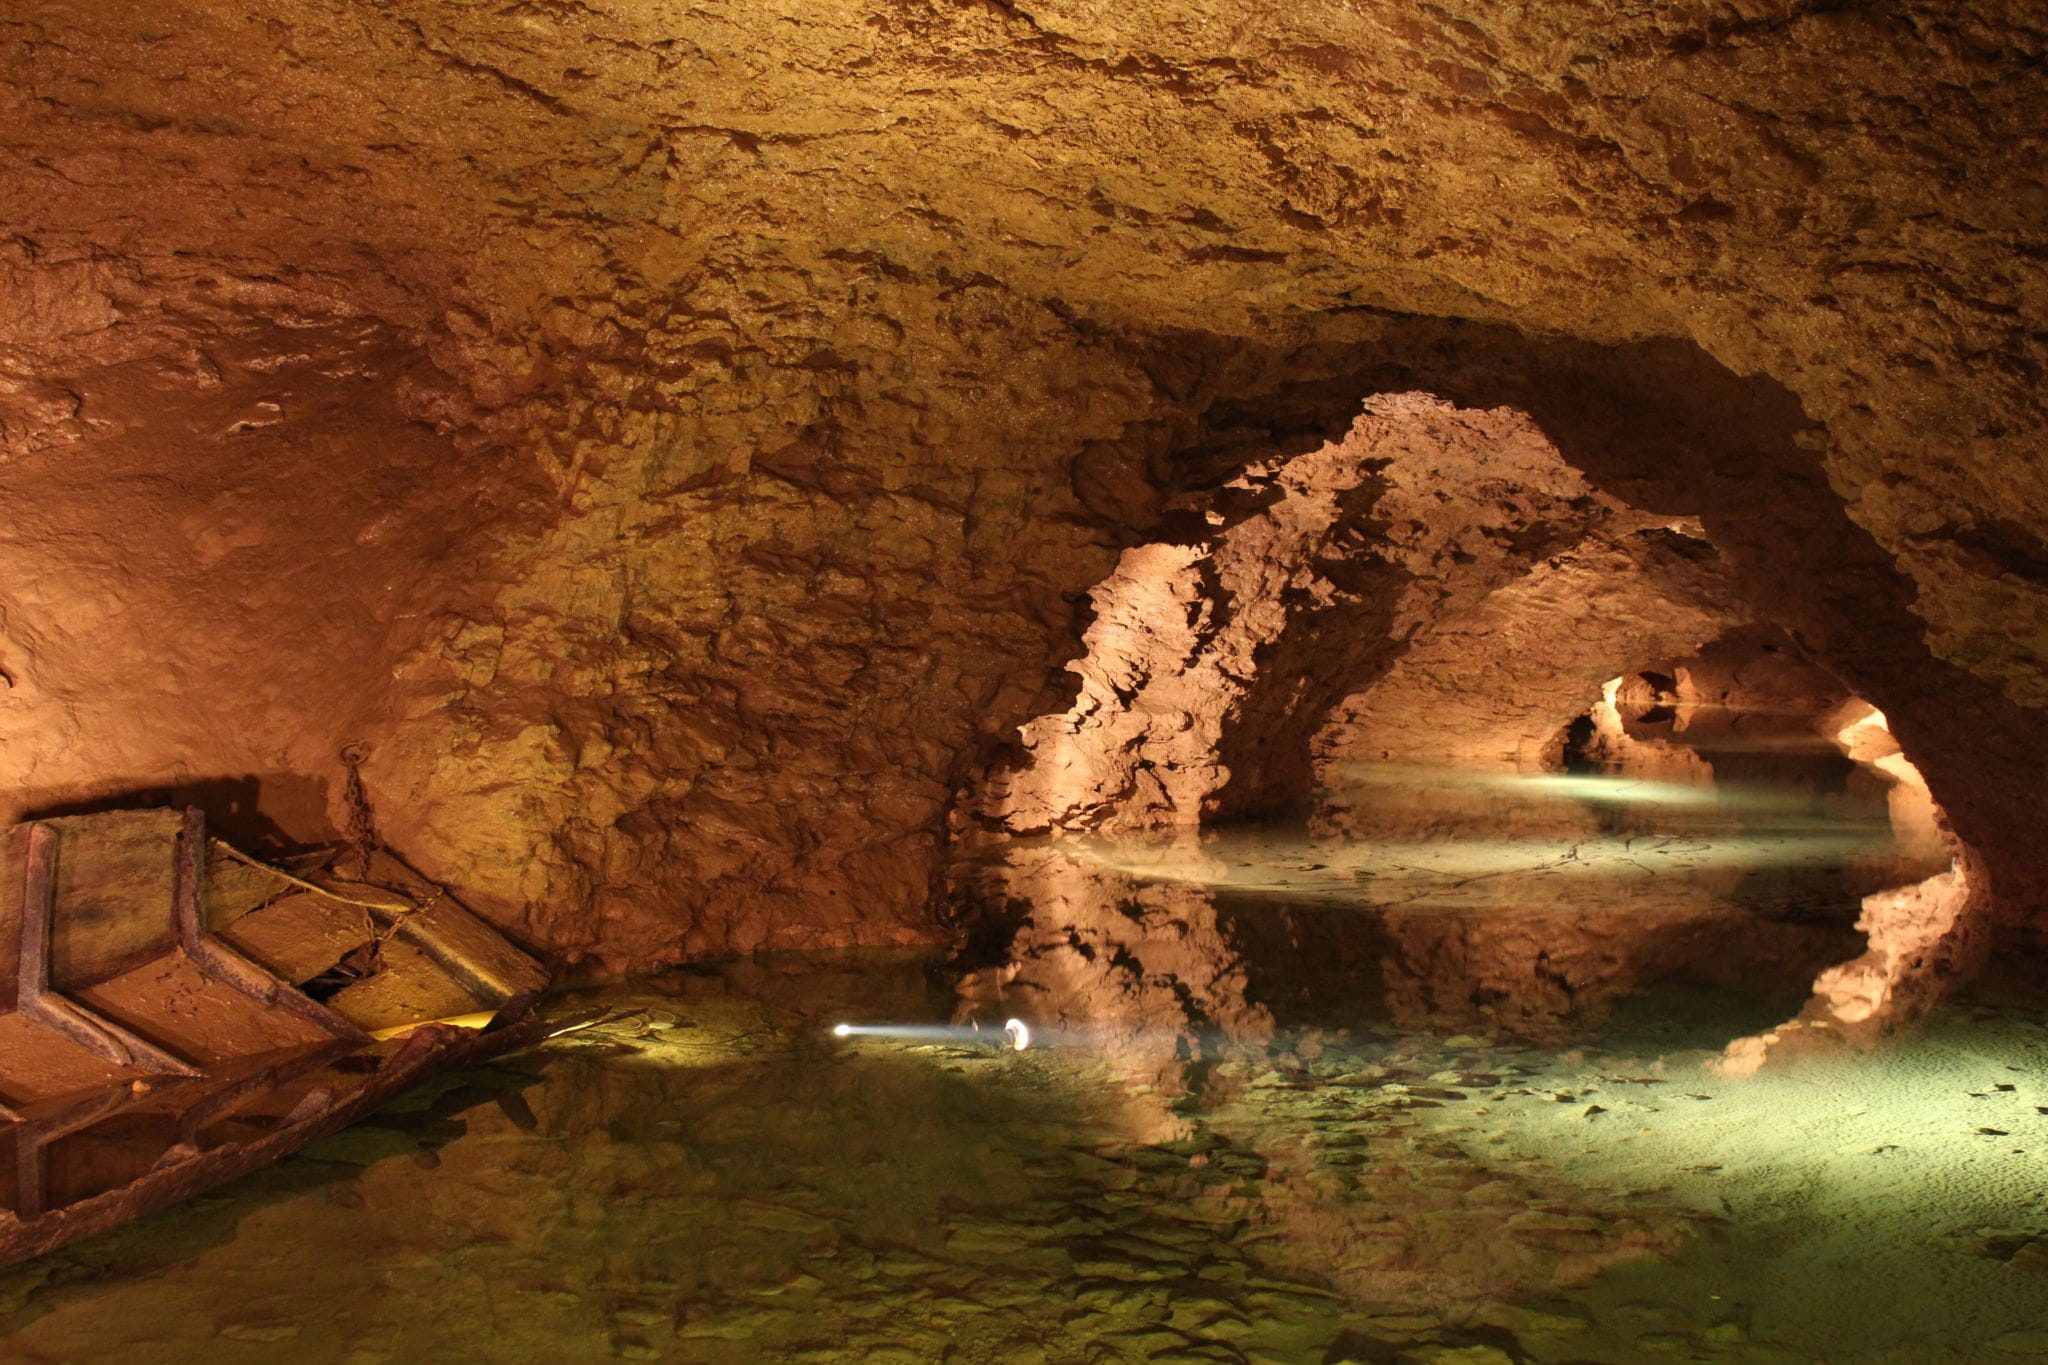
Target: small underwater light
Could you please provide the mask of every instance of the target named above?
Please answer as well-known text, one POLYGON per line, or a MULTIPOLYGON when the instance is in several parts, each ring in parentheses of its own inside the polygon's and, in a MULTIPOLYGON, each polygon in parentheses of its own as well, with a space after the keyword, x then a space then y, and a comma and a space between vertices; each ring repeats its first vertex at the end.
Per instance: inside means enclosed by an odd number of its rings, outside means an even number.
MULTIPOLYGON (((900 1023, 858 1024, 843 1022, 835 1025, 830 1032, 837 1038, 868 1037, 920 1044, 951 1044, 960 1045, 989 1042, 989 1035, 982 1033, 977 1023, 970 1021, 966 1025, 948 1024, 904 1024, 900 1023)), ((1031 1043, 1031 1032, 1022 1020, 1010 1019, 1004 1024, 1003 1033, 1006 1046, 1017 1051, 1027 1050, 1031 1043)))

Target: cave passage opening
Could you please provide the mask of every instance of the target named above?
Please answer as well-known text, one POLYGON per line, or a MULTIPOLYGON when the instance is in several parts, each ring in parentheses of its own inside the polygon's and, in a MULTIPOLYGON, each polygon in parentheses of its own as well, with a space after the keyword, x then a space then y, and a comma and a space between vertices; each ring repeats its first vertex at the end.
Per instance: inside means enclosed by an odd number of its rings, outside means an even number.
POLYGON ((960 804, 963 916, 984 960, 965 986, 963 1011, 1021 999, 1065 1021, 1122 1019, 1134 1041, 1208 1031, 1255 1043, 1272 1030, 1369 1020, 1557 1039, 1601 1021, 1615 1001, 1701 988, 1727 997, 1717 1024, 1730 1070, 1753 1072, 1774 1048, 1824 1039, 1867 1042, 1926 1006, 1971 948, 1969 856, 1879 711, 1759 609, 1753 583, 1698 520, 1643 508, 1588 479, 1520 409, 1463 407, 1428 393, 1380 394, 1339 439, 1253 463, 1211 495, 1183 497, 1172 538, 1134 545, 1095 592, 1072 706, 1024 726, 1019 760, 992 768, 960 804))

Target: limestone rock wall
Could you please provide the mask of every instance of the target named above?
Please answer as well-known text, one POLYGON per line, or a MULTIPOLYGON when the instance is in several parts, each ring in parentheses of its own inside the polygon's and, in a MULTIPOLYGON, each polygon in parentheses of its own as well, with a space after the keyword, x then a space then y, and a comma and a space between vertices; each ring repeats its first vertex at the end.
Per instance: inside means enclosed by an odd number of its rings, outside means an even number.
POLYGON ((1704 524, 1757 598, 1888 715, 2008 906, 2040 902, 2028 829, 2048 734, 2048 465, 2039 459, 2048 298, 2040 16, 2027 4, 1561 6, 1243 5, 1240 0, 458 6, 82 2, 0 15, 0 800, 19 811, 177 786, 309 839, 341 827, 339 744, 359 740, 382 837, 490 915, 563 953, 618 967, 757 945, 899 940, 940 933, 925 902, 952 795, 1030 719, 1065 707, 1088 592, 1179 496, 1342 432, 1368 394, 1426 389, 1478 410, 1518 407, 1601 495, 1704 524))

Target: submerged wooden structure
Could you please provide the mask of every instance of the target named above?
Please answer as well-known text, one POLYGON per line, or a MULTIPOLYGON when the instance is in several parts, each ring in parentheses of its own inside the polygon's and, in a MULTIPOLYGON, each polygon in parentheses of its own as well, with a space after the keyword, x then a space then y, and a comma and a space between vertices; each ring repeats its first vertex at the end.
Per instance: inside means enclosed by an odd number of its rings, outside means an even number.
POLYGON ((0 1264, 26 1258, 179 1200, 272 1161, 370 1111, 396 1092, 433 1074, 495 1054, 533 1036, 526 1012, 548 979, 545 969, 477 918, 437 893, 411 900, 368 881, 315 880, 258 863, 208 835, 200 812, 156 809, 49 818, 16 826, 0 835, 0 1264))

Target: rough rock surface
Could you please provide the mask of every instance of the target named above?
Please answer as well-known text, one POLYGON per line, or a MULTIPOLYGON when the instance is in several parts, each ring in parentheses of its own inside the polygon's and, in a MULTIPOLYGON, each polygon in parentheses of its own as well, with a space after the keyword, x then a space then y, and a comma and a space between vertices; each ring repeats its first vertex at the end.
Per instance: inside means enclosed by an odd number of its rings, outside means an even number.
MULTIPOLYGON (((1015 765, 993 769, 961 805, 960 837, 984 855, 955 869, 955 899, 977 949, 996 959, 966 985, 963 1009, 1016 1008, 1057 1021, 1091 1020, 1141 1049, 1202 1049, 1208 1034, 1253 1043, 1331 1002, 1408 1022, 1486 1023, 1541 1037, 1577 1026, 1612 1000, 1672 981, 1709 981, 1814 997, 1795 1033, 1870 1039, 1938 999, 1982 947, 1990 904, 1960 865, 1976 865, 1878 714, 1775 628, 1752 625, 1729 563, 1692 523, 1663 521, 1589 489, 1525 418, 1405 394, 1379 399, 1340 441, 1256 466, 1212 495, 1177 506, 1172 539, 1134 547, 1096 590, 1073 705, 1025 725, 1015 765)), ((1738 1062, 1777 1042, 1741 1039, 1738 1062)))
POLYGON ((2041 460, 2048 307, 2042 19, 2034 5, 1415 6, 1321 0, 1276 12, 1228 0, 756 5, 121 4, 87 0, 0 16, 0 792, 14 811, 180 787, 306 839, 345 826, 339 747, 356 740, 382 837, 489 914, 558 951, 619 967, 747 946, 892 941, 939 932, 926 903, 953 796, 1030 717, 1060 712, 1084 596, 1181 496, 1342 432, 1371 393, 1428 390, 1470 409, 1524 412, 1596 495, 1704 526, 1751 607, 1883 710, 2008 910, 2041 905, 2034 813, 2048 744, 2048 463, 2041 460))

